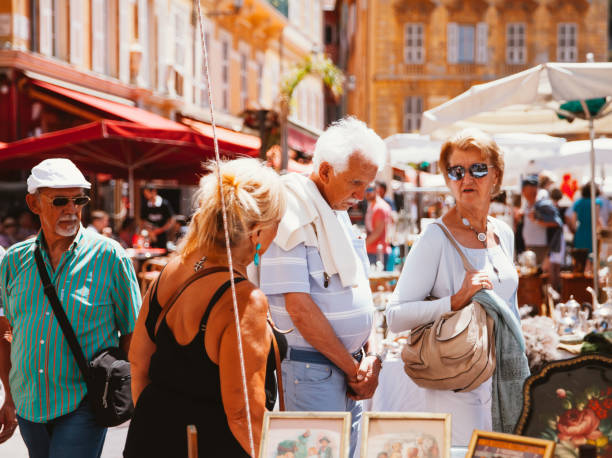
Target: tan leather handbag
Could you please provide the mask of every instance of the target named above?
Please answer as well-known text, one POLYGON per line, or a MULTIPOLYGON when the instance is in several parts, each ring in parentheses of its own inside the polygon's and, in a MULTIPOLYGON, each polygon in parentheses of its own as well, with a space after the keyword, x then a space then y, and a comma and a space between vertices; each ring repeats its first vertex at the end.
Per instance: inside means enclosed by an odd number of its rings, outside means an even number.
MULTIPOLYGON (((460 310, 444 314, 434 321, 412 329, 401 354, 405 371, 410 378, 418 385, 425 388, 463 392, 471 391, 491 377, 495 369, 495 350, 494 323, 480 304, 473 302, 460 310)), ((466 271, 475 271, 454 239, 443 225, 438 224, 461 256, 466 271)))

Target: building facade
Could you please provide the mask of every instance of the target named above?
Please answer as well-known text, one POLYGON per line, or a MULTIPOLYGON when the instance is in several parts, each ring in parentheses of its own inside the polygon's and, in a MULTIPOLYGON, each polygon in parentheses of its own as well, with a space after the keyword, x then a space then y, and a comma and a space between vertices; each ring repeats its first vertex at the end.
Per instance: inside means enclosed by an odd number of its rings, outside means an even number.
POLYGON ((593 53, 594 61, 606 61, 608 57, 608 0, 561 0, 554 2, 546 0, 506 1, 496 0, 337 0, 333 14, 326 13, 325 44, 337 48, 339 65, 347 72, 348 87, 344 102, 344 111, 365 120, 384 138, 395 133, 419 131, 422 113, 463 92, 473 85, 493 80, 548 61, 585 62, 588 53, 593 53))
MULTIPOLYGON (((25 78, 44 79, 51 83, 137 106, 176 120, 187 117, 210 122, 208 90, 208 80, 204 71, 202 42, 195 3, 188 0, 12 0, 0 3, 0 141, 9 142, 35 134, 67 127, 58 116, 46 115, 56 109, 39 99, 36 110, 19 96, 25 78)), ((242 128, 242 113, 247 109, 277 109, 280 74, 294 63, 322 47, 322 17, 321 0, 257 0, 229 1, 201 0, 205 40, 207 44, 213 105, 217 124, 237 130, 242 128)), ((300 84, 292 108, 292 121, 311 129, 323 129, 323 86, 316 78, 308 78, 300 84)))

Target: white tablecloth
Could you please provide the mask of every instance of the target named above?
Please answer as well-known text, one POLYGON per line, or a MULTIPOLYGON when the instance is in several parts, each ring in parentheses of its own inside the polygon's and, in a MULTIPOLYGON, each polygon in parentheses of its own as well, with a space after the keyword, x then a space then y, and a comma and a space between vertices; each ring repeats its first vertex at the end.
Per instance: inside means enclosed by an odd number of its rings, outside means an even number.
POLYGON ((369 403, 365 406, 367 410, 385 412, 397 411, 408 412, 418 412, 424 410, 424 402, 423 389, 415 384, 404 372, 402 360, 396 356, 388 356, 384 362, 379 377, 379 384, 373 397, 369 403))
MULTIPOLYGON (((415 384, 404 372, 402 360, 397 356, 388 356, 385 360, 379 376, 379 384, 373 398, 364 403, 364 410, 380 412, 419 412, 424 411, 424 398, 423 393, 424 389, 415 384)), ((462 458, 466 456, 467 451, 467 447, 451 447, 451 458, 462 458)))

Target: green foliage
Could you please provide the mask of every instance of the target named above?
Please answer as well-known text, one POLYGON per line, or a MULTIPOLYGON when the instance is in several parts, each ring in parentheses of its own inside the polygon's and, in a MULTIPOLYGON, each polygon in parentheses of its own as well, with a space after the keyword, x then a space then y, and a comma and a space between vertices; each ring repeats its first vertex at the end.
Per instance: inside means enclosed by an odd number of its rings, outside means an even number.
POLYGON ((290 101, 295 89, 304 78, 309 75, 315 75, 319 76, 327 87, 329 87, 333 94, 336 98, 342 95, 345 77, 342 71, 334 65, 330 58, 322 54, 315 55, 307 55, 304 59, 282 75, 280 91, 282 97, 290 101))

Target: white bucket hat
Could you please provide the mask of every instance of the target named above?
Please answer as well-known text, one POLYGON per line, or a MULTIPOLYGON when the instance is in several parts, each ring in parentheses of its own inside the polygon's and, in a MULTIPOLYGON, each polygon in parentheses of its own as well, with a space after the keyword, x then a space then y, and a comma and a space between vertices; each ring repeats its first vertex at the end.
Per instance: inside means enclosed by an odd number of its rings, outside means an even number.
POLYGON ((87 181, 81 172, 71 160, 63 158, 50 158, 41 162, 32 168, 31 175, 27 178, 28 193, 35 193, 38 188, 80 188, 91 189, 91 183, 87 181))

